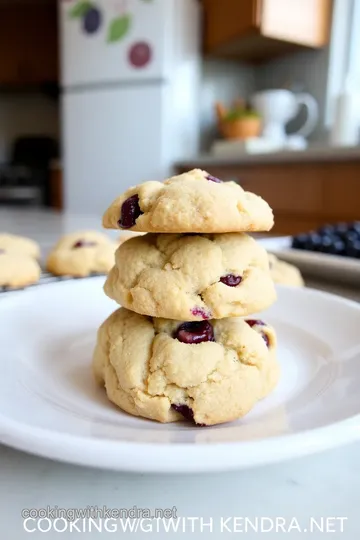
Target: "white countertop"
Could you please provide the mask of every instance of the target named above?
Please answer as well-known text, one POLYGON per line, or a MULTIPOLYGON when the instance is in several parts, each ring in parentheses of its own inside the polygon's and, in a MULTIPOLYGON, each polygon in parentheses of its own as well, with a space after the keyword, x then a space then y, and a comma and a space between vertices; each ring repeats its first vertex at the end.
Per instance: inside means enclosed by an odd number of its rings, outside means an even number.
MULTIPOLYGON (((333 538, 356 539, 360 532, 360 521, 358 517, 358 505, 360 490, 360 442, 348 446, 318 455, 280 464, 242 472, 198 476, 192 475, 172 476, 123 474, 88 469, 57 463, 0 446, 0 500, 1 538, 15 540, 26 538, 72 538, 70 531, 60 535, 53 531, 46 534, 36 533, 31 536, 23 530, 20 513, 22 508, 43 508, 56 505, 60 508, 84 508, 90 506, 117 508, 167 508, 176 506, 180 517, 203 517, 206 523, 213 517, 213 534, 209 533, 207 527, 200 533, 198 524, 194 534, 168 533, 127 533, 122 535, 137 538, 223 538, 219 531, 221 517, 247 517, 253 519, 257 517, 284 517, 288 527, 291 518, 295 518, 304 529, 311 518, 344 517, 344 534, 333 534, 333 538)), ((80 228, 100 228, 100 216, 63 216, 45 212, 22 209, 18 211, 0 209, 0 230, 31 236, 47 248, 63 233, 80 228)), ((294 528, 291 533, 280 535, 288 538, 305 537, 294 528)), ((248 532, 245 537, 250 539, 260 537, 260 533, 248 532)), ((308 535, 315 539, 324 538, 324 533, 319 532, 308 535)), ((83 533, 84 538, 92 537, 90 533, 83 533)), ((268 538, 275 538, 274 532, 268 538)))

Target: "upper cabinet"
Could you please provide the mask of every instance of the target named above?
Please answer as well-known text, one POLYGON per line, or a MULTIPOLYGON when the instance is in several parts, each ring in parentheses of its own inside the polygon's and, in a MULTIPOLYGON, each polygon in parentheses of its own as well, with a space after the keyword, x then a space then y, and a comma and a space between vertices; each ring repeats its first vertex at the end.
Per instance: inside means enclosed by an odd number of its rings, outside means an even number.
POLYGON ((0 4, 0 86, 30 86, 58 80, 58 41, 57 18, 57 7, 56 2, 35 0, 31 3, 19 2, 0 4))
POLYGON ((203 0, 205 23, 205 52, 211 55, 237 58, 252 61, 261 61, 298 48, 320 48, 328 43, 330 31, 330 17, 332 4, 331 0, 203 0))

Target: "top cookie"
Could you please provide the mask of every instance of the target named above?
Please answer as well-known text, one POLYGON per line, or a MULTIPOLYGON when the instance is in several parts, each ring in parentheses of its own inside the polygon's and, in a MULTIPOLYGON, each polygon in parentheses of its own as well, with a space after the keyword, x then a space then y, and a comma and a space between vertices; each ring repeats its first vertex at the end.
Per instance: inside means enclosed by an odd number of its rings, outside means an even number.
POLYGON ((20 236, 4 233, 0 233, 0 250, 4 251, 7 253, 15 253, 28 256, 37 259, 40 257, 40 249, 38 244, 34 241, 28 238, 20 236))
POLYGON ((272 228, 274 220, 271 208, 262 198, 252 193, 244 191, 241 186, 233 182, 223 182, 204 171, 196 169, 181 175, 170 178, 163 183, 152 181, 131 188, 115 200, 105 213, 103 219, 103 227, 113 229, 127 229, 133 231, 163 233, 216 233, 256 231, 267 231, 272 228))

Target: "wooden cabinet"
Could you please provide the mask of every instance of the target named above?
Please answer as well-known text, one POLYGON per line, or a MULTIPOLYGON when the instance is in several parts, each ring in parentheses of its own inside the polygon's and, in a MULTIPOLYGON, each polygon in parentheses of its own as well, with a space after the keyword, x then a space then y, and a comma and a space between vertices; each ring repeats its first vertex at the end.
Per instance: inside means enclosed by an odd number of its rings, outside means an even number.
POLYGON ((304 162, 304 158, 298 162, 278 163, 226 164, 222 163, 209 165, 199 162, 180 163, 177 167, 177 172, 181 173, 194 168, 207 169, 209 173, 226 181, 231 180, 238 182, 245 189, 261 196, 267 201, 274 210, 275 220, 275 225, 271 232, 275 234, 286 234, 290 235, 315 229, 327 223, 346 222, 360 219, 360 157, 356 159, 344 159, 316 162, 304 162))
POLYGON ((11 85, 15 86, 26 85, 31 85, 57 81, 58 77, 58 46, 57 13, 56 2, 42 2, 38 0, 30 3, 20 2, 0 4, 0 85, 11 85))
POLYGON ((213 55, 238 58, 255 61, 273 57, 285 52, 300 48, 319 48, 328 43, 332 0, 203 0, 205 24, 204 36, 205 42, 205 52, 213 55))
POLYGON ((49 204, 52 209, 61 211, 63 208, 63 173, 62 169, 61 164, 57 163, 53 163, 50 168, 50 190, 49 188, 50 197, 49 204))

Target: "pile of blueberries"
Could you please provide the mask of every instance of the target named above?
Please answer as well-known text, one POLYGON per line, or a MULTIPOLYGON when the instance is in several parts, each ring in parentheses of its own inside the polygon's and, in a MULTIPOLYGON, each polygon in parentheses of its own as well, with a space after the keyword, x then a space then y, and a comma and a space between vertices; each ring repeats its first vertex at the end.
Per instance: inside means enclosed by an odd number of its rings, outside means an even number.
POLYGON ((292 248, 312 251, 316 252, 355 258, 360 258, 360 221, 349 223, 340 223, 332 225, 330 224, 324 226, 315 231, 305 234, 300 234, 292 238, 292 248))

